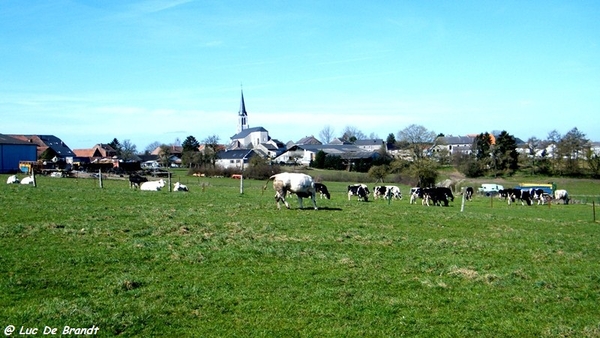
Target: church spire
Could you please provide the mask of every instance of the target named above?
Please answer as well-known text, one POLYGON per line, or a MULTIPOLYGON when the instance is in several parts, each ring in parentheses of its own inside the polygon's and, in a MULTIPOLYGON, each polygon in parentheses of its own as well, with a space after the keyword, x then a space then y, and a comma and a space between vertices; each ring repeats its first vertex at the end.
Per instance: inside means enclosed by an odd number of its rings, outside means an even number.
POLYGON ((243 90, 241 90, 241 96, 240 109, 238 113, 238 133, 246 129, 248 129, 248 116, 245 107, 244 97, 243 94, 243 90))

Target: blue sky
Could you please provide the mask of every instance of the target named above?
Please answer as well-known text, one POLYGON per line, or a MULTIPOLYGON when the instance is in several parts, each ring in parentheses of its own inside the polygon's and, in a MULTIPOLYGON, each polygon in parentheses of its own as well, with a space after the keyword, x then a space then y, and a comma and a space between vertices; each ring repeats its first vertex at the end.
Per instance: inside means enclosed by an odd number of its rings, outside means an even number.
POLYGON ((347 125, 382 138, 417 123, 437 133, 461 135, 502 129, 524 140, 533 136, 543 139, 555 128, 561 135, 576 127, 594 141, 600 141, 600 2, 594 1, 214 1, 174 0, 130 1, 115 0, 0 1, 0 111, 3 117, 0 134, 55 134, 72 148, 89 148, 97 143, 128 139, 141 150, 154 141, 168 144, 191 135, 200 140, 215 134, 226 144, 235 132, 242 84, 251 127, 262 126, 274 137, 284 142, 318 134, 328 124, 340 135, 347 125))

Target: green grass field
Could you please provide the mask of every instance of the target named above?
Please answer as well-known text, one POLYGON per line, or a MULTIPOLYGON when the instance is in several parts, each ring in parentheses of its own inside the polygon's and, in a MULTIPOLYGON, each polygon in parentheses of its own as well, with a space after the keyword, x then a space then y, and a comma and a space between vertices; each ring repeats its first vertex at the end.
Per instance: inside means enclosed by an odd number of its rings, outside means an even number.
MULTIPOLYGON (((156 337, 381 337, 600 337, 600 222, 593 222, 592 204, 537 206, 508 205, 500 201, 478 196, 460 212, 460 197, 447 208, 409 205, 404 186, 404 201, 348 201, 345 191, 347 183, 326 183, 332 192, 332 200, 317 200, 320 210, 314 211, 307 200, 301 211, 295 198, 290 198, 291 210, 276 208, 271 184, 263 194, 264 181, 244 180, 244 194, 240 194, 239 180, 178 177, 191 188, 189 193, 132 191, 125 180, 105 180, 102 190, 96 180, 38 177, 38 187, 4 184, 8 175, 0 175, 0 276, 0 327, 27 328, 58 327, 59 334, 66 325, 75 328, 99 327, 97 336, 156 337)), ((600 181, 561 182, 572 194, 591 195, 599 191, 600 181)))

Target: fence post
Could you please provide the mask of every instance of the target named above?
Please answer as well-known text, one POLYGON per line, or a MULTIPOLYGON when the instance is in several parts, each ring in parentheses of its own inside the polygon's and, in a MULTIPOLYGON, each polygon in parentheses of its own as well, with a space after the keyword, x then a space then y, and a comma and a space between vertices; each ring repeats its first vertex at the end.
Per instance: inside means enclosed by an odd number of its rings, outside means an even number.
POLYGON ((103 188, 102 173, 101 169, 99 169, 99 184, 100 188, 103 188))
POLYGON ((465 201, 465 195, 463 192, 462 196, 461 211, 462 212, 464 211, 465 201))
POLYGON ((595 199, 592 204, 593 204, 593 219, 594 223, 596 222, 596 218, 595 205, 595 199))
POLYGON ((37 184, 35 176, 35 172, 32 168, 32 176, 33 186, 36 187, 37 187, 37 184))
POLYGON ((243 174, 241 174, 240 177, 240 194, 243 194, 244 187, 243 182, 243 174))

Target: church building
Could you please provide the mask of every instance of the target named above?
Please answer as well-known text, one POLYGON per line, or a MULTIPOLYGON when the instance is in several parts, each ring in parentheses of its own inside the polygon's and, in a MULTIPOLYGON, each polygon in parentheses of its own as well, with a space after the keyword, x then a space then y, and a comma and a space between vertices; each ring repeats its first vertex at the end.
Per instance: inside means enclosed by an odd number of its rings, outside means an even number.
POLYGON ((271 139, 266 129, 262 127, 250 127, 248 123, 248 115, 245 106, 243 91, 241 93, 241 98, 240 109, 238 113, 238 120, 237 133, 231 137, 231 142, 228 148, 229 150, 238 149, 252 149, 262 144, 269 143, 271 139))

